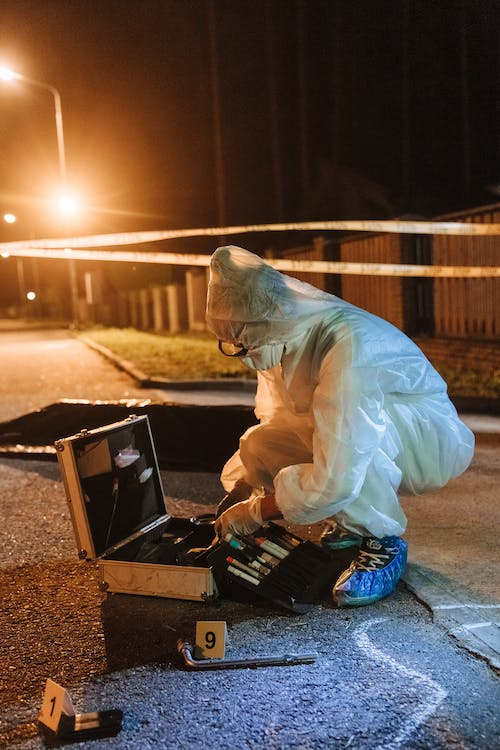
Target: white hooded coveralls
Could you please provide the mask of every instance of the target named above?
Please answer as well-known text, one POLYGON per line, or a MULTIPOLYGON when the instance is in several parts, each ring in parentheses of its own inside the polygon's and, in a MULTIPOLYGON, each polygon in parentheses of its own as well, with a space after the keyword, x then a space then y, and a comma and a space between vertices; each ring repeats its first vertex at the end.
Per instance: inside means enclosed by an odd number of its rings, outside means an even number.
POLYGON ((365 536, 402 535, 407 522, 399 502, 398 492, 415 494, 437 489, 467 469, 473 455, 474 435, 461 421, 447 394, 446 384, 419 349, 406 335, 384 320, 327 293, 278 272, 254 254, 235 246, 219 248, 212 256, 207 305, 207 326, 220 340, 240 343, 250 349, 247 362, 277 365, 259 372, 255 412, 260 423, 248 429, 240 439, 239 450, 225 463, 220 479, 227 492, 243 479, 258 493, 274 491, 277 505, 287 522, 307 525, 333 516, 343 527, 365 536))

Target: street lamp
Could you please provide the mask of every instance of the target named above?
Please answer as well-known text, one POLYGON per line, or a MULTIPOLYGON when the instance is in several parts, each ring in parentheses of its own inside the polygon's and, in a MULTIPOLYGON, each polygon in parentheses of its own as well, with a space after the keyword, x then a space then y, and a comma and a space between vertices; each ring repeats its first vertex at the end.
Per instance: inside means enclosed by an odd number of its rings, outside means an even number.
POLYGON ((56 128, 59 160, 60 174, 63 185, 66 181, 66 165, 64 141, 62 113, 60 92, 54 86, 29 78, 6 67, 0 66, 0 80, 7 81, 18 80, 24 83, 38 87, 50 92, 54 99, 56 128))
POLYGON ((57 209, 60 214, 68 216, 74 215, 77 209, 77 201, 74 196, 67 194, 66 171, 66 162, 61 99, 60 93, 57 88, 49 84, 35 80, 16 72, 4 66, 0 66, 0 80, 8 82, 14 80, 43 89, 51 94, 54 100, 55 118, 61 186, 64 192, 60 194, 57 200, 57 209))
MULTIPOLYGON (((16 260, 17 277, 19 300, 19 306, 21 310, 25 310, 26 292, 25 284, 24 263, 22 257, 17 257, 16 260)), ((3 214, 3 220, 6 224, 13 225, 18 220, 15 214, 8 212, 3 214)), ((10 256, 8 252, 6 254, 2 253, 2 258, 8 259, 10 256)))

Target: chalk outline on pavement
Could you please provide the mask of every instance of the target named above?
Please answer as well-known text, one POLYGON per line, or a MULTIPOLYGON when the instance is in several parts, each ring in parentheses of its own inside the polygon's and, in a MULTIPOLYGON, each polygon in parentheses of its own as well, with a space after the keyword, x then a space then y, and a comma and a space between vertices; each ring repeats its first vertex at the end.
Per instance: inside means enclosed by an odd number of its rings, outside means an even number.
POLYGON ((354 639, 359 648, 371 659, 382 664, 385 668, 389 666, 395 671, 403 674, 412 680, 420 680, 435 696, 418 708, 404 723, 396 737, 388 743, 379 744, 375 750, 397 750, 413 733, 437 708, 447 696, 448 692, 431 678, 398 662, 391 656, 375 645, 366 632, 374 625, 384 622, 389 618, 377 618, 362 624, 354 631, 354 639))

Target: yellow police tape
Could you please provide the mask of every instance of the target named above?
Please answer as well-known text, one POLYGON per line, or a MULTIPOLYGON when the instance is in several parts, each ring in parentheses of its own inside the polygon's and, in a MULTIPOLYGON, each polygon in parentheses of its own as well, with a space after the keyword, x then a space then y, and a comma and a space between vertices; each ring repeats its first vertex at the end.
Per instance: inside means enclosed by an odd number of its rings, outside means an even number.
MULTIPOLYGON (((145 263, 197 266, 208 266, 210 256, 185 253, 119 251, 97 249, 191 237, 214 236, 221 238, 236 234, 275 231, 349 231, 472 236, 491 236, 500 235, 500 223, 380 220, 355 220, 351 221, 323 221, 249 225, 109 234, 0 243, 0 254, 4 257, 11 255, 27 257, 145 263)), ((439 266, 299 260, 269 260, 269 264, 284 271, 393 276, 420 276, 468 278, 495 277, 500 275, 499 268, 492 266, 439 266)))
POLYGON ((234 226, 120 233, 51 239, 41 239, 25 241, 0 243, 0 253, 8 252, 20 246, 45 249, 108 247, 147 243, 188 237, 217 236, 221 237, 229 235, 259 232, 292 231, 351 231, 393 233, 478 236, 493 235, 500 235, 500 223, 447 222, 391 220, 363 220, 341 221, 325 221, 246 225, 234 226))
MULTIPOLYGON (((361 262, 326 261, 279 259, 266 259, 266 262, 281 271, 310 273, 308 272, 359 275, 469 278, 488 278, 500 276, 500 266, 443 266, 408 264, 392 264, 361 262)), ((1 253, 5 257, 9 255, 26 257, 73 260, 113 261, 118 262, 195 266, 208 266, 210 262, 210 255, 161 252, 107 251, 100 250, 40 249, 26 247, 18 247, 7 253, 1 253)))

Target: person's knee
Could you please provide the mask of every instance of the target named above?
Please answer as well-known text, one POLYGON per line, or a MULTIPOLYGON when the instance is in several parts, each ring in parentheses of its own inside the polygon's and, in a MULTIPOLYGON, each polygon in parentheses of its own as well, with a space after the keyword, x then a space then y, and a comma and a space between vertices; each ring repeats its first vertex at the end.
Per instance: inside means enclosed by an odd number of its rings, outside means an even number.
POLYGON ((308 450, 292 431, 284 431, 263 425, 257 429, 251 430, 240 439, 239 452, 240 458, 247 472, 247 481, 254 486, 262 486, 271 491, 273 487, 274 478, 279 471, 287 466, 312 461, 312 451, 308 450))

